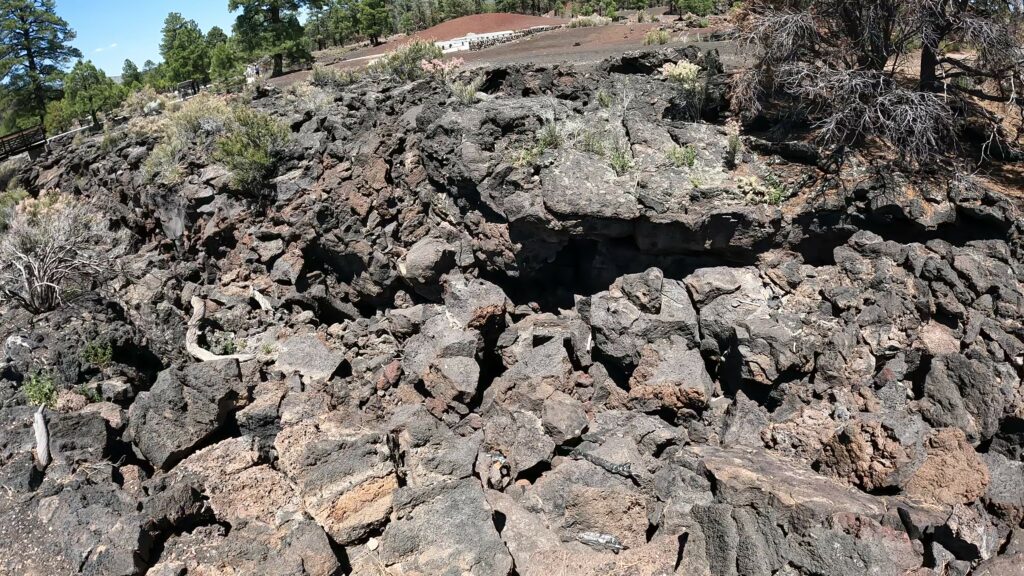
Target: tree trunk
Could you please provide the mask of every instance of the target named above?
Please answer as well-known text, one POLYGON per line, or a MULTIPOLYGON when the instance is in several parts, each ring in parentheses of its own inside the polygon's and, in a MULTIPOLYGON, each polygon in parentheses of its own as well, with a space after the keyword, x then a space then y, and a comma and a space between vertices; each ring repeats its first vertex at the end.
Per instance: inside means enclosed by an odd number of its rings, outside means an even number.
POLYGON ((39 75, 37 62, 36 62, 30 35, 30 30, 27 26, 21 30, 24 44, 23 45, 25 52, 33 96, 38 112, 41 125, 45 125, 45 118, 46 106, 44 89, 42 84, 42 80, 39 75))
POLYGON ((938 64, 938 60, 935 52, 930 46, 925 45, 922 49, 920 61, 919 84, 919 89, 926 91, 936 90, 937 86, 936 68, 938 64))
MULTIPOLYGON (((280 34, 280 22, 281 24, 280 7, 275 4, 277 3, 272 3, 269 9, 269 18, 272 29, 274 29, 275 34, 280 34)), ((283 72, 283 54, 280 52, 273 54, 273 68, 271 76, 274 77, 280 76, 283 72)))

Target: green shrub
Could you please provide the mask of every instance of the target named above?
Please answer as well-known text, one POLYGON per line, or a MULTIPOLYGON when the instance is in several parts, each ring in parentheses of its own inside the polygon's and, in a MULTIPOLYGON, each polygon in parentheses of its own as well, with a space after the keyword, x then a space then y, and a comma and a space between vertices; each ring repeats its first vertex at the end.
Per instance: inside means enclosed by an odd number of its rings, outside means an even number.
POLYGON ((147 158, 142 167, 143 176, 147 181, 168 186, 178 184, 184 180, 185 175, 184 170, 179 160, 179 156, 183 149, 183 144, 179 139, 169 136, 164 141, 157 144, 147 158))
POLYGON ((597 130, 587 130, 585 129, 578 134, 575 142, 575 146, 578 150, 594 154, 600 156, 604 156, 607 144, 603 133, 597 130))
POLYGON ((75 391, 86 399, 90 403, 100 403, 103 399, 99 392, 96 388, 91 388, 84 385, 79 385, 75 391))
POLYGON ((662 45, 668 43, 670 39, 670 35, 668 31, 661 29, 652 29, 645 34, 644 41, 644 45, 662 45))
POLYGON ((704 17, 710 15, 715 10, 715 0, 674 0, 680 14, 690 13, 699 16, 704 17))
POLYGON ((562 143, 562 137, 559 132, 557 125, 550 123, 544 126, 539 133, 538 138, 538 145, 543 149, 555 149, 560 147, 562 143))
POLYGON ((310 84, 317 87, 339 89, 350 85, 358 80, 358 73, 351 71, 345 71, 318 65, 314 65, 310 77, 310 84))
POLYGON ((478 93, 484 81, 484 76, 479 76, 467 83, 457 81, 453 81, 447 85, 457 100, 463 104, 468 105, 476 102, 478 93))
POLYGON ((175 137, 186 145, 198 141, 202 141, 223 133, 227 130, 232 119, 232 110, 223 99, 205 93, 201 93, 182 104, 180 109, 173 113, 170 117, 170 136, 175 137))
POLYGON ((666 154, 672 164, 679 168, 691 168, 695 165, 697 156, 697 149, 691 144, 682 147, 678 146, 674 146, 669 149, 666 154))
POLYGON ((738 164, 738 159, 742 148, 742 144, 739 136, 735 134, 730 134, 728 140, 726 158, 726 164, 729 169, 735 169, 738 164))
POLYGON ((609 164, 618 176, 622 176, 633 168, 633 160, 628 146, 620 142, 616 142, 611 148, 608 154, 608 158, 609 164))
POLYGON ((38 406, 52 407, 56 400, 57 392, 53 377, 46 372, 37 372, 30 375, 23 383, 23 388, 27 398, 31 404, 38 406))
POLYGON ((738 188, 739 192, 743 194, 747 202, 775 205, 781 204, 790 194, 789 190, 780 182, 774 174, 769 174, 762 179, 757 177, 739 178, 738 188))
POLYGON ((415 80, 424 77, 426 73, 420 63, 426 60, 440 59, 443 55, 442 48, 429 41, 417 40, 386 54, 369 65, 368 69, 373 73, 393 77, 406 82, 415 80))
POLYGON ((23 170, 29 167, 30 161, 23 157, 18 157, 10 158, 0 163, 0 192, 7 190, 18 185, 18 174, 23 170))
POLYGON ((610 93, 604 89, 600 89, 597 93, 596 98, 598 104, 601 108, 608 109, 613 105, 613 99, 610 93))
POLYGON ((121 113, 127 116, 134 117, 139 117, 145 115, 149 106, 150 113, 162 111, 167 108, 169 101, 167 97, 159 94, 151 87, 146 86, 129 95, 122 104, 121 113))
POLYGON ((18 203, 29 196, 26 190, 18 186, 16 186, 0 194, 0 232, 4 232, 7 229, 11 214, 18 203))
POLYGON ((112 347, 109 342, 101 343, 97 341, 92 341, 85 346, 81 353, 81 358, 83 362, 101 369, 106 367, 111 363, 113 355, 112 347))
POLYGON ((104 155, 114 150, 118 143, 119 138, 115 136, 113 132, 105 124, 100 144, 100 150, 104 155))
POLYGON ((526 147, 517 151, 513 160, 513 164, 517 166, 525 166, 533 164, 546 150, 559 148, 563 144, 563 139, 558 129, 558 126, 553 123, 546 124, 538 131, 534 145, 526 147))
POLYGON ((234 125, 228 133, 217 141, 214 158, 225 165, 232 173, 233 184, 239 191, 254 192, 263 187, 266 180, 275 169, 288 138, 288 130, 266 114, 244 107, 239 107, 233 112, 234 125))

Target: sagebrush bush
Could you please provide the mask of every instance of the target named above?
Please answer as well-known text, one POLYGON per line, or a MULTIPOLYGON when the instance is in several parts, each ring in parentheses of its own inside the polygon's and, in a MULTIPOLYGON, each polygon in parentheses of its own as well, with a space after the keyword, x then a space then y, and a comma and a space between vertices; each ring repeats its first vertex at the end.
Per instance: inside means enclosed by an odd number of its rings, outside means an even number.
POLYGON ((439 59, 444 55, 441 48, 430 41, 416 40, 400 47, 395 50, 384 55, 376 60, 367 67, 371 73, 393 77, 406 82, 424 77, 428 73, 421 67, 421 62, 439 59))
POLYGON ((180 109, 172 114, 170 118, 170 130, 174 132, 174 136, 186 144, 195 141, 217 136, 225 132, 232 118, 232 111, 230 106, 221 98, 205 93, 201 93, 182 104, 180 109))
POLYGON ((591 27, 610 25, 613 19, 596 15, 592 15, 590 16, 581 16, 574 18, 569 22, 568 27, 570 28, 591 27))
POLYGON ((757 177, 740 178, 738 182, 738 191, 743 194, 747 202, 764 204, 777 205, 781 204, 790 194, 788 189, 773 175, 769 174, 762 179, 757 177))
POLYGON ((652 29, 645 34, 644 41, 644 45, 662 45, 668 43, 670 39, 670 35, 668 31, 661 29, 652 29))
POLYGON ((318 65, 314 65, 311 74, 309 83, 314 86, 322 88, 326 88, 339 89, 350 85, 357 81, 359 77, 358 73, 353 71, 347 71, 318 65))
POLYGON ((39 198, 22 200, 13 211, 5 233, 0 238, 0 295, 5 301, 37 314, 55 309, 71 295, 83 292, 91 288, 96 278, 109 267, 122 245, 119 235, 110 232, 100 214, 87 202, 56 192, 44 192, 39 198))
POLYGON ((661 69, 662 75, 679 86, 684 96, 688 114, 693 121, 699 120, 702 114, 706 88, 706 79, 702 78, 700 66, 684 60, 676 63, 665 63, 661 69))
POLYGON ((740 154, 742 150, 742 143, 738 134, 730 134, 728 138, 726 157, 726 165, 730 170, 736 168, 738 164, 740 154))
POLYGON ((0 163, 0 192, 18 185, 17 178, 18 173, 27 168, 30 163, 25 156, 20 156, 7 159, 0 163))
POLYGON ((180 156, 184 147, 181 141, 175 137, 168 135, 165 140, 157 144, 146 159, 143 165, 143 176, 147 181, 168 186, 178 184, 184 180, 184 169, 180 161, 180 156))
POLYGON ((233 114, 234 125, 228 133, 217 141, 214 158, 225 165, 231 172, 233 184, 239 191, 256 192, 264 186, 267 178, 271 175, 287 142, 289 133, 287 129, 266 114, 244 107, 238 107, 233 114))
POLYGON ((57 396, 57 390, 52 376, 44 372, 37 372, 28 376, 23 383, 23 389, 28 400, 33 405, 45 407, 51 407, 55 404, 57 396))
POLYGON ((557 125, 553 123, 547 123, 536 133, 534 144, 523 148, 516 152, 512 163, 517 166, 527 166, 533 164, 546 150, 559 148, 563 142, 563 138, 557 125))

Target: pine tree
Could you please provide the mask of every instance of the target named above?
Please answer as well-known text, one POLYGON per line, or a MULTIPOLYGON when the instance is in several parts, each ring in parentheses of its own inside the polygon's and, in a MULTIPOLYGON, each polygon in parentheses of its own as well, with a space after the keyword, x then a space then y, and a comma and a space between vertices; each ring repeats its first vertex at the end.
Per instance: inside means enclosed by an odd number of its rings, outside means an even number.
POLYGON ((121 81, 122 85, 129 87, 137 87, 143 83, 143 74, 132 60, 126 59, 124 62, 122 70, 121 81))
POLYGON ((41 123, 45 123, 46 102, 59 94, 59 82, 63 69, 72 59, 81 57, 80 51, 69 44, 75 37, 75 33, 63 19, 56 15, 54 0, 0 0, 0 76, 24 107, 27 113, 38 117, 41 123))
POLYGON ((228 42, 229 38, 224 30, 217 26, 212 26, 205 36, 205 42, 210 49, 221 44, 228 42))
POLYGON ((203 34, 195 20, 185 20, 180 13, 173 12, 168 14, 162 30, 162 39, 160 45, 160 52, 164 59, 167 76, 170 82, 180 82, 188 80, 195 80, 204 81, 208 80, 209 60, 209 50, 203 34))
POLYGON ((381 38, 389 32, 390 28, 391 20, 388 9, 383 0, 362 0, 359 6, 358 16, 359 20, 359 29, 360 33, 368 37, 373 45, 379 44, 381 38))
POLYGON ((98 113, 111 110, 120 104, 123 100, 125 91, 90 62, 80 60, 66 77, 65 84, 65 98, 77 114, 88 114, 91 118, 94 125, 98 123, 98 113))
POLYGON ((234 32, 245 50, 255 55, 270 55, 273 59, 273 76, 279 76, 283 71, 283 66, 285 57, 292 61, 306 61, 311 57, 303 41, 303 28, 298 19, 299 10, 305 8, 319 8, 323 4, 322 0, 229 0, 228 7, 231 12, 241 9, 234 26, 234 32))

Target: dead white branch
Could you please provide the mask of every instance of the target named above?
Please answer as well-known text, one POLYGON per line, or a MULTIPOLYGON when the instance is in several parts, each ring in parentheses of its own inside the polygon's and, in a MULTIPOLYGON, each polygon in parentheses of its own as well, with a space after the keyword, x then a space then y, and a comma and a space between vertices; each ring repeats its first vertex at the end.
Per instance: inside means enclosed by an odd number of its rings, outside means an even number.
POLYGON ((187 352, 198 360, 202 362, 227 359, 235 359, 241 362, 247 361, 253 359, 255 355, 247 354, 217 355, 201 347, 198 342, 200 321, 205 317, 207 305, 205 300, 197 296, 191 297, 191 305, 193 309, 193 313, 189 321, 186 336, 185 343, 187 352))

